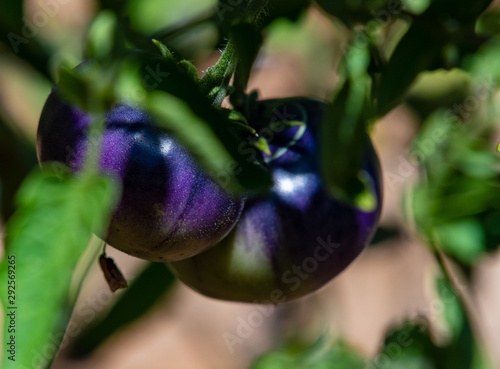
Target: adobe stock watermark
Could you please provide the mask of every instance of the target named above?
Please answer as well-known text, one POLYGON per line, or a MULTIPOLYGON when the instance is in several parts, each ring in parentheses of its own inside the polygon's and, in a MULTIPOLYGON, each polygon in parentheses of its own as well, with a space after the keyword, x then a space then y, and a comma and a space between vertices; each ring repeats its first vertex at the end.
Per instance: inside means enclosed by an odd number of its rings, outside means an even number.
POLYGON ((16 54, 19 53, 19 48, 22 44, 26 44, 40 32, 40 29, 48 25, 51 18, 55 17, 59 12, 62 5, 69 3, 70 0, 38 0, 38 10, 28 19, 25 17, 22 18, 23 26, 21 29, 21 34, 10 32, 6 35, 12 48, 16 54))
POLYGON ((392 193, 413 175, 417 173, 419 167, 424 160, 433 154, 440 145, 448 138, 449 134, 455 131, 461 125, 457 122, 463 122, 470 118, 473 113, 479 110, 485 100, 494 93, 497 87, 496 83, 491 75, 482 77, 477 80, 477 85, 469 96, 468 96, 460 103, 455 104, 444 112, 441 118, 444 122, 453 123, 451 129, 447 130, 443 127, 436 127, 425 139, 421 138, 414 141, 412 148, 409 153, 409 159, 399 154, 397 167, 395 172, 388 171, 384 175, 384 181, 392 193))
POLYGON ((299 265, 295 264, 288 270, 283 272, 280 279, 284 286, 283 288, 277 288, 271 291, 268 300, 253 302, 266 305, 265 306, 259 305, 246 316, 237 318, 234 333, 227 332, 223 333, 222 337, 230 353, 234 353, 236 345, 241 344, 247 339, 251 337, 257 328, 258 328, 275 312, 277 304, 286 302, 286 291, 292 292, 297 290, 305 280, 309 279, 314 272, 316 272, 321 262, 326 261, 341 245, 331 241, 331 236, 328 235, 326 241, 321 237, 316 237, 317 244, 311 256, 304 259, 299 265))
MULTIPOLYGON (((33 359, 29 367, 19 364, 19 369, 36 369, 42 367, 46 367, 54 357, 57 351, 67 347, 71 339, 75 338, 82 332, 82 328, 75 322, 70 322, 65 330, 55 334, 50 332, 46 345, 41 349, 32 351, 33 359)), ((109 288, 101 288, 94 297, 89 297, 75 309, 74 315, 82 318, 83 324, 87 325, 95 319, 98 313, 103 311, 113 300, 113 295, 109 288)))

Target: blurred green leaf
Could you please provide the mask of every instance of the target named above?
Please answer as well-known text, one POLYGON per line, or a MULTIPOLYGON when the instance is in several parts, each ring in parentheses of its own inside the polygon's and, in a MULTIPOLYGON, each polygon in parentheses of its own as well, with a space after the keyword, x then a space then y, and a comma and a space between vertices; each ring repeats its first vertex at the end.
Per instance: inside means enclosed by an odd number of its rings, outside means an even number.
POLYGON ((500 34, 500 10, 497 8, 495 8, 490 11, 483 13, 478 19, 476 23, 475 29, 478 34, 483 35, 495 36, 500 34))
POLYGON ((159 300, 164 298, 172 289, 175 284, 176 280, 164 263, 149 263, 128 288, 124 290, 118 301, 114 305, 112 309, 101 320, 90 326, 80 335, 72 345, 71 349, 71 355, 77 357, 81 357, 89 355, 101 344, 118 330, 135 321, 148 312, 159 300))
POLYGON ((129 0, 121 2, 133 28, 142 34, 147 35, 158 31, 163 28, 175 26, 179 24, 197 23, 197 17, 201 16, 202 19, 207 20, 206 14, 212 14, 215 10, 217 0, 192 0, 188 1, 158 0, 129 0))
POLYGON ((59 86, 64 97, 80 106, 87 111, 99 113, 107 111, 118 101, 141 106, 155 115, 161 126, 177 137, 180 141, 221 185, 229 190, 262 189, 271 185, 270 173, 259 164, 250 160, 238 150, 241 140, 232 130, 234 124, 223 111, 214 107, 211 102, 202 92, 191 74, 181 69, 175 61, 161 56, 148 53, 136 52, 129 55, 115 64, 101 63, 92 60, 80 65, 77 69, 62 68, 59 86))
MULTIPOLYGON (((37 367, 47 365, 53 358, 57 347, 60 343, 71 313, 72 300, 68 302, 73 272, 91 237, 93 232, 101 232, 104 228, 117 192, 110 180, 88 173, 73 179, 64 178, 50 171, 42 172, 37 170, 27 178, 17 196, 18 209, 7 224, 6 233, 6 255, 1 265, 1 276, 2 302, 6 313, 15 313, 16 362, 9 360, 7 354, 3 355, 3 368, 37 367), (8 273, 9 257, 15 257, 15 300, 7 297, 7 281, 12 279, 8 273)), ((4 347, 9 340, 12 333, 7 331, 9 324, 4 325, 4 347)))
POLYGON ((369 63, 369 55, 367 50, 352 47, 346 56, 346 67, 348 78, 332 104, 326 109, 321 128, 321 149, 322 171, 327 184, 327 188, 336 196, 355 203, 359 207, 367 211, 374 208, 377 202, 372 184, 363 177, 360 170, 364 152, 370 148, 369 138, 366 132, 368 121, 371 117, 372 111, 369 103, 370 81, 367 71, 369 63))
POLYGON ((339 341, 332 345, 327 344, 325 335, 311 346, 305 348, 292 346, 279 350, 269 352, 256 359, 250 369, 361 369, 365 368, 365 361, 360 354, 355 351, 343 342, 339 341))
POLYGON ((399 43, 387 64, 383 66, 381 73, 379 84, 375 97, 378 105, 379 114, 383 115, 400 103, 417 76, 420 72, 437 68, 441 57, 441 52, 446 43, 446 41, 442 34, 418 23, 414 23, 399 43))
POLYGON ((182 143, 217 181, 227 189, 238 191, 244 189, 255 190, 271 186, 270 172, 240 152, 238 148, 241 142, 241 138, 234 134, 234 124, 223 110, 215 108, 210 100, 200 90, 199 86, 188 73, 179 70, 178 66, 175 62, 159 57, 152 57, 146 54, 136 55, 136 60, 139 64, 137 68, 142 85, 135 86, 136 91, 143 91, 140 95, 145 97, 134 102, 143 106, 156 116, 161 126, 178 138, 182 143))
POLYGON ((100 64, 96 59, 91 59, 83 62, 75 68, 70 68, 66 66, 62 66, 59 70, 59 77, 58 88, 62 97, 72 103, 76 104, 85 111, 93 113, 103 113, 111 109, 116 100, 115 84, 119 70, 119 65, 100 64))
POLYGON ((431 2, 431 0, 407 0, 403 2, 402 1, 403 8, 408 11, 414 14, 422 14, 429 6, 431 2))
POLYGON ((150 94, 148 109, 158 118, 160 125, 176 136, 180 141, 199 161, 220 184, 227 189, 240 190, 244 188, 251 189, 261 188, 270 185, 271 182, 268 171, 254 163, 247 160, 237 150, 238 143, 235 136, 230 132, 228 124, 224 129, 221 121, 206 121, 191 110, 188 104, 171 95, 157 91, 150 94))
POLYGON ((484 88, 486 92, 490 92, 500 85, 500 65, 496 62, 500 56, 500 36, 493 37, 479 49, 476 54, 469 56, 464 62, 464 68, 472 73, 472 74, 476 79, 480 87, 484 88))
POLYGON ((485 236, 480 222, 473 218, 468 218, 435 226, 436 235, 443 249, 447 254, 452 255, 461 261, 465 264, 472 264, 476 262, 486 248, 485 245, 485 236))
POLYGON ((442 69, 420 73, 411 87, 405 100, 405 103, 411 106, 420 116, 424 122, 435 110, 442 108, 453 109, 454 106, 459 106, 469 96, 471 88, 471 76, 461 69, 455 68, 449 71, 442 69))
POLYGON ((88 31, 85 49, 85 54, 86 58, 95 58, 98 60, 102 60, 110 56, 113 50, 116 46, 116 41, 118 22, 114 13, 108 9, 100 12, 93 20, 88 31))
POLYGON ((491 221, 500 208, 500 194, 498 190, 500 186, 500 158, 494 151, 494 143, 490 141, 495 124, 476 116, 482 111, 478 105, 475 111, 462 113, 467 119, 463 122, 449 110, 438 110, 428 118, 412 146, 411 152, 419 159, 419 163, 425 171, 425 176, 412 190, 413 217, 421 234, 430 239, 436 237, 444 252, 451 257, 466 269, 473 265, 484 252, 495 249, 500 245, 500 236, 491 225, 491 221))
POLYGON ((443 318, 449 332, 451 342, 459 338, 463 329, 470 329, 465 325, 469 323, 463 309, 463 305, 453 287, 448 280, 448 279, 440 275, 435 280, 435 287, 440 303, 443 308, 443 318))

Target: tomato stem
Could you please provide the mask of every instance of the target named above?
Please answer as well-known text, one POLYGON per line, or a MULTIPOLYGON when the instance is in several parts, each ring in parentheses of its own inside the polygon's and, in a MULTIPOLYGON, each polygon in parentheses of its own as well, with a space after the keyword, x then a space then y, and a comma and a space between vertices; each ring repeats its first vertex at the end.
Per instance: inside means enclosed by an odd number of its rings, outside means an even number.
POLYGON ((428 243, 432 246, 432 251, 436 259, 436 261, 441 272, 448 281, 456 294, 461 304, 462 308, 473 328, 476 337, 483 341, 485 340, 485 334, 479 323, 475 304, 467 290, 470 290, 470 284, 460 277, 454 269, 446 255, 443 251, 438 243, 435 239, 430 239, 428 243))
MULTIPOLYGON (((234 74, 238 63, 238 57, 235 46, 233 37, 231 36, 219 60, 214 66, 210 67, 200 81, 200 85, 203 93, 213 99, 213 106, 220 107, 224 99, 231 94, 232 90, 229 85, 234 74)), ((270 0, 255 0, 249 2, 241 18, 240 23, 245 23, 256 24, 260 16, 263 12, 269 1, 270 0)))

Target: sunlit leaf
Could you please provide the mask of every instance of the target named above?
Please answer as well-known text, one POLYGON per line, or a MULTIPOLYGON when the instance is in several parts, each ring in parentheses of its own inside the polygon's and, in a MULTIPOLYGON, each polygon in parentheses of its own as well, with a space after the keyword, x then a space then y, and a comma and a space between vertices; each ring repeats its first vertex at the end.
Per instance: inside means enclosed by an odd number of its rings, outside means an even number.
POLYGON ((8 355, 3 355, 3 368, 28 368, 43 366, 50 362, 62 338, 71 313, 70 289, 73 272, 94 231, 100 233, 105 225, 117 192, 110 180, 88 173, 73 179, 59 176, 49 171, 41 172, 37 170, 26 179, 17 197, 18 209, 7 224, 6 235, 6 256, 1 265, 1 275, 2 303, 6 312, 15 315, 15 332, 8 332, 9 323, 4 325, 4 348, 13 334, 16 342, 15 361, 10 360, 8 355), (15 280, 15 296, 6 292, 8 281, 15 280))
POLYGON ((435 230, 437 236, 444 251, 460 260, 465 264, 473 263, 477 261, 481 254, 486 249, 485 244, 485 236, 480 222, 472 218, 470 218, 444 224, 436 227, 435 230))
POLYGON ((103 59, 109 56, 112 52, 115 45, 115 35, 117 31, 117 20, 115 15, 111 10, 106 10, 101 12, 94 18, 87 35, 87 42, 85 48, 85 54, 87 58, 92 58, 103 59))

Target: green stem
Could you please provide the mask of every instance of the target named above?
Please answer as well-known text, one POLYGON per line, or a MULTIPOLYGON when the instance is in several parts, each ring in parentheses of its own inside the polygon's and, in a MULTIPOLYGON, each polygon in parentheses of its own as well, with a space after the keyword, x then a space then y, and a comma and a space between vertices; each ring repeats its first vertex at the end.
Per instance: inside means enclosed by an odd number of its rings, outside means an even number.
POLYGON ((236 68, 237 62, 237 58, 234 46, 234 42, 230 39, 219 60, 214 66, 209 68, 200 81, 200 86, 203 93, 208 95, 214 88, 218 87, 220 88, 214 101, 220 99, 219 95, 227 92, 230 80, 236 68))
MULTIPOLYGON (((210 67, 200 81, 200 86, 203 93, 207 95, 213 94, 212 96, 214 106, 220 107, 224 99, 229 95, 230 91, 229 84, 238 64, 238 57, 236 52, 233 38, 231 36, 218 62, 212 67, 210 67), (214 91, 215 87, 219 89, 214 91)), ((241 22, 248 23, 256 23, 259 17, 270 0, 253 0, 255 1, 250 1, 242 16, 241 22)))
POLYGON ((470 289, 470 285, 464 281, 460 281, 460 277, 454 272, 453 268, 445 254, 441 249, 438 243, 431 239, 431 245, 439 267, 441 271, 453 288, 461 303, 470 323, 472 328, 475 332, 475 334, 480 341, 484 342, 485 335, 478 320, 476 308, 471 296, 466 291, 470 289))

